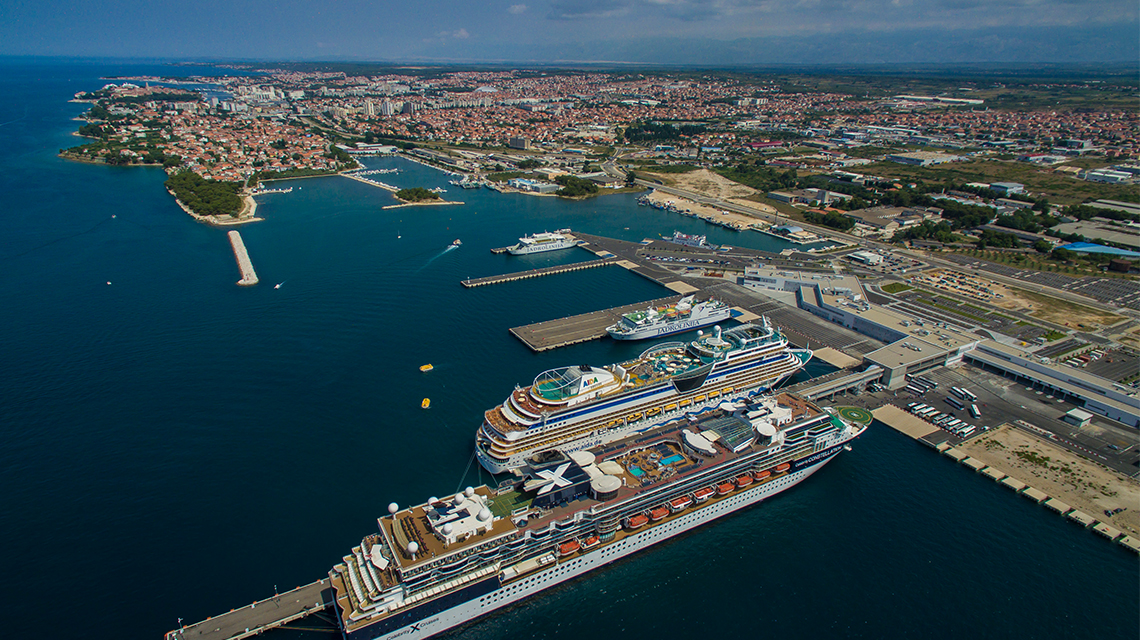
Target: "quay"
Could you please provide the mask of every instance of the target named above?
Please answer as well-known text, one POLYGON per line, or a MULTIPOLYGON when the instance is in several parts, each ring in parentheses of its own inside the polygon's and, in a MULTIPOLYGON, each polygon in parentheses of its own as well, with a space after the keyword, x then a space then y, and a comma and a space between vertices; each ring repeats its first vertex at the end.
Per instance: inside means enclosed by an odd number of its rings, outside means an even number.
POLYGON ((533 278, 617 264, 617 260, 610 258, 589 261, 548 267, 500 275, 469 279, 461 281, 462 286, 469 288, 533 278))
POLYGON ((872 410, 875 419, 912 438, 933 448, 943 455, 987 478, 1060 515, 1069 521, 1090 530, 1136 553, 1140 553, 1140 541, 1128 535, 1106 522, 1100 521, 1063 501, 1023 482, 1003 469, 969 456, 967 452, 944 441, 936 443, 931 442, 943 431, 919 419, 900 408, 887 404, 872 410))
POLYGON ((163 640, 239 640, 257 635, 332 607, 334 594, 329 577, 228 612, 166 633, 163 640))
POLYGON ((654 300, 626 305, 513 328, 509 329, 511 333, 533 351, 538 352, 602 338, 607 335, 606 328, 619 321, 622 315, 654 306, 673 304, 680 300, 682 296, 672 296, 654 300))
POLYGON ((235 230, 231 230, 227 234, 229 238, 235 257, 243 278, 236 283, 240 286, 252 286, 258 284, 259 281, 243 241, 239 232, 235 230))
POLYGON ((397 192, 398 189, 390 185, 374 180, 366 178, 350 173, 341 173, 342 176, 367 184, 381 188, 393 193, 397 192))

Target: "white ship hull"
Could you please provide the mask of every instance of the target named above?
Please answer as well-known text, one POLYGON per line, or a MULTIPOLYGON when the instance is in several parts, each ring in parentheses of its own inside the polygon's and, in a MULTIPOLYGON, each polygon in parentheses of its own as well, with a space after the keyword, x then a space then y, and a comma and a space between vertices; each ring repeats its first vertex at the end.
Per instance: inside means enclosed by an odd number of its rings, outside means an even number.
POLYGON ((553 242, 538 244, 518 244, 507 250, 512 255, 525 255, 571 248, 577 246, 577 242, 573 240, 562 240, 553 242))
POLYGON ((520 580, 504 586, 478 599, 474 599, 383 635, 369 636, 366 628, 350 635, 351 640, 362 638, 415 640, 427 638, 472 621, 481 616, 518 602, 549 588, 572 579, 728 514, 753 505, 792 487, 813 474, 837 455, 838 450, 819 461, 784 477, 740 492, 733 496, 694 510, 660 526, 654 526, 634 535, 629 535, 614 543, 602 546, 569 562, 563 561, 548 569, 530 574, 527 580, 520 580))
POLYGON ((625 332, 608 330, 609 335, 615 340, 638 340, 656 338, 677 333, 706 327, 731 318, 732 310, 727 309, 717 310, 702 318, 693 318, 661 323, 641 328, 631 332, 625 332))

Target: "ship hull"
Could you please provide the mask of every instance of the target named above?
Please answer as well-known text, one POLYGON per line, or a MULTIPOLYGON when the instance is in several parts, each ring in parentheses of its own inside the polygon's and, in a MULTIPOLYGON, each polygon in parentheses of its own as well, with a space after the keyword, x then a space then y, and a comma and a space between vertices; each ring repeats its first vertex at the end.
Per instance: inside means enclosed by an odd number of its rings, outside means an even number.
POLYGON ((548 243, 540 246, 530 245, 519 246, 517 245, 507 250, 510 255, 526 255, 565 249, 577 246, 577 243, 573 241, 564 241, 560 242, 548 243))
POLYGON ((702 328, 732 318, 731 308, 711 313, 708 317, 676 321, 639 329, 628 333, 606 329, 611 338, 618 340, 638 340, 656 338, 681 332, 702 328))
POLYGON ((553 586, 573 579, 661 542, 701 526, 711 521, 755 504, 789 489, 809 477, 833 459, 850 439, 846 439, 818 453, 807 456, 796 462, 800 465, 784 477, 741 491, 733 496, 695 509, 668 522, 625 537, 614 543, 602 546, 571 561, 563 561, 548 569, 527 575, 527 580, 518 580, 508 585, 480 583, 472 598, 443 610, 428 613, 397 628, 366 627, 343 635, 348 640, 421 640, 468 623, 482 616, 516 603, 553 586))

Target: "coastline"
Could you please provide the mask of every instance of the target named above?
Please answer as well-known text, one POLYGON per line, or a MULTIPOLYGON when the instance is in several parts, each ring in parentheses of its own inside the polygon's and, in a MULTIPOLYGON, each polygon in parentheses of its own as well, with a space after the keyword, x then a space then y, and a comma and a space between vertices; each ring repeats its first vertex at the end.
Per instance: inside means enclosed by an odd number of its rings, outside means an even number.
POLYGON ((249 223, 263 221, 263 218, 256 217, 257 204, 255 199, 247 194, 242 195, 243 207, 237 218, 226 216, 203 216, 192 211, 186 204, 181 201, 168 189, 168 193, 173 197, 176 203, 185 212, 197 221, 215 227, 230 227, 243 225, 249 223))

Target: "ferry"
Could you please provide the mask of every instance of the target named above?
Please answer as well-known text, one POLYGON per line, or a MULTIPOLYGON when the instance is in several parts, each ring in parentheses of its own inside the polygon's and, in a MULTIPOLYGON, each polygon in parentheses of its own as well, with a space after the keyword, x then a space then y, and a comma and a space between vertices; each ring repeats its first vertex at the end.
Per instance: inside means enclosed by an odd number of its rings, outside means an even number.
POLYGON ((561 229, 554 233, 544 232, 520 238, 518 243, 508 248, 508 252, 512 255, 523 255, 558 250, 577 246, 577 240, 566 235, 571 229, 561 229))
POLYGON ((731 307, 723 302, 711 299, 704 302, 695 302, 695 296, 690 295, 683 298, 675 304, 649 308, 645 310, 624 314, 619 322, 607 328, 607 333, 615 340, 638 340, 659 337, 675 333, 706 327, 731 318, 733 313, 731 307))
POLYGON ((495 475, 525 466, 531 457, 553 449, 569 452, 611 442, 673 419, 679 411, 701 411, 750 393, 764 392, 801 369, 812 358, 811 350, 791 348, 782 333, 764 318, 761 325, 746 324, 724 331, 717 325, 711 333, 700 332, 692 343, 670 342, 654 345, 633 359, 600 368, 586 364, 545 370, 527 387, 517 387, 502 404, 487 410, 476 434, 476 455, 483 467, 495 475))
POLYGON ((377 520, 377 530, 363 538, 330 572, 336 622, 345 640, 422 640, 473 621, 700 526, 759 503, 806 480, 839 454, 866 428, 790 393, 753 398, 667 424, 606 446, 567 455, 558 452, 521 470, 518 476, 495 487, 468 487, 455 495, 404 508, 394 503, 377 520), (786 467, 786 471, 740 488, 735 481, 761 470, 786 467), (649 454, 656 454, 662 466, 642 466, 649 454), (749 445, 733 448, 733 438, 748 438, 749 445), (688 504, 686 509, 674 511, 662 505, 688 504), (702 492, 703 501, 691 502, 693 492, 702 492), (724 490, 708 495, 714 485, 724 490))

